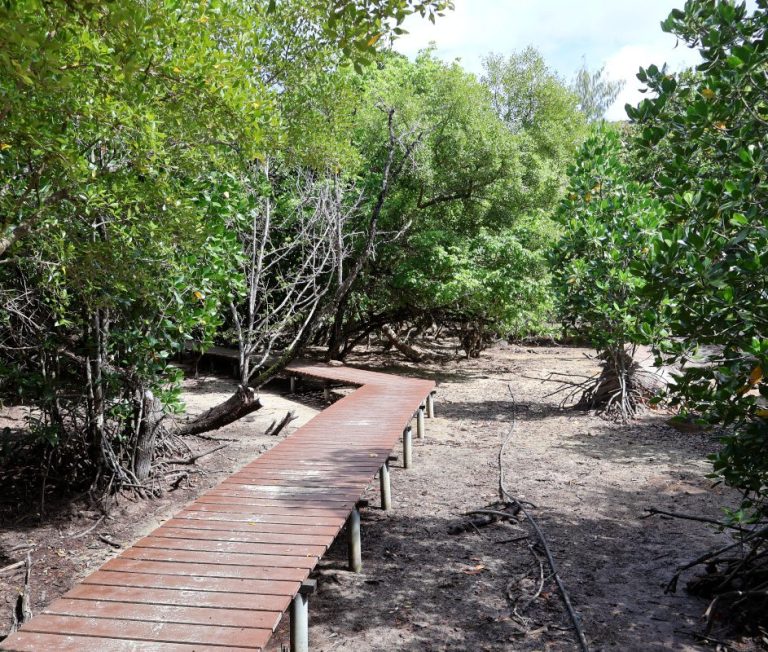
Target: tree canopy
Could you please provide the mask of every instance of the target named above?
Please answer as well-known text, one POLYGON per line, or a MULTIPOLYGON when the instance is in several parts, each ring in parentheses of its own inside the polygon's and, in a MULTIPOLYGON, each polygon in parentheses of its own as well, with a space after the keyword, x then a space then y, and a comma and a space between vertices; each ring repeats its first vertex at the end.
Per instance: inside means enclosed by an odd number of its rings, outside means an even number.
POLYGON ((768 486, 768 414, 759 401, 768 398, 768 389, 763 372, 768 366, 768 289, 765 271, 768 267, 768 222, 766 218, 766 90, 764 73, 768 55, 765 38, 768 14, 764 6, 749 14, 744 4, 688 2, 683 10, 674 10, 662 27, 699 51, 703 60, 694 74, 672 75, 663 67, 651 66, 638 75, 655 95, 627 111, 640 127, 636 142, 640 155, 654 164, 641 173, 652 182, 652 192, 664 203, 668 216, 663 234, 655 243, 656 257, 648 272, 650 295, 667 306, 668 330, 679 338, 666 344, 665 349, 676 357, 691 357, 703 346, 705 358, 711 351, 710 364, 688 370, 673 389, 676 402, 710 422, 728 427, 723 449, 714 459, 716 473, 747 493, 747 506, 763 500, 768 486))
POLYGON ((0 393, 8 400, 33 404, 32 432, 54 447, 58 461, 75 469, 75 481, 100 477, 116 485, 135 484, 149 467, 136 451, 151 451, 156 424, 147 418, 156 400, 163 411, 177 410, 178 369, 169 362, 189 341, 208 346, 229 320, 230 306, 248 293, 243 244, 232 227, 243 211, 260 207, 258 198, 270 192, 254 174, 267 160, 278 159, 276 170, 298 165, 323 175, 357 159, 346 138, 354 100, 353 69, 369 64, 382 37, 392 35, 407 15, 417 12, 433 20, 450 2, 411 0, 243 3, 220 0, 205 3, 149 2, 38 2, 32 0, 4 3, 0 10, 0 171, 0 393))

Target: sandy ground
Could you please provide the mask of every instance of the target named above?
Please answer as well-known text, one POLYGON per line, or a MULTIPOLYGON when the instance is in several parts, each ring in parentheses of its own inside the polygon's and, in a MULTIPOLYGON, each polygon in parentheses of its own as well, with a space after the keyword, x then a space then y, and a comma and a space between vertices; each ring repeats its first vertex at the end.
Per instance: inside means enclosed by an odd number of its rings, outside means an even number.
MULTIPOLYGON (((519 498, 537 504, 533 512, 543 528, 594 650, 708 650, 688 632, 701 631, 701 616, 707 604, 684 594, 663 595, 672 568, 725 539, 698 524, 680 520, 640 519, 647 507, 719 517, 733 496, 704 478, 709 469, 704 457, 716 447, 711 434, 683 434, 665 425, 668 415, 653 414, 625 427, 582 413, 559 409, 557 397, 544 398, 554 387, 534 379, 553 371, 588 375, 597 369, 579 348, 523 349, 509 345, 485 352, 479 360, 464 360, 418 368, 389 365, 378 356, 361 355, 349 362, 372 365, 400 373, 429 376, 438 380, 437 418, 427 422, 427 438, 416 443, 414 469, 393 471, 394 511, 367 510, 363 523, 363 573, 357 576, 344 570, 345 542, 339 541, 321 563, 319 590, 311 603, 311 637, 317 651, 414 650, 570 650, 576 647, 553 582, 547 582, 541 596, 527 612, 530 620, 524 633, 510 616, 513 600, 526 600, 540 570, 530 551, 529 529, 502 523, 452 537, 448 527, 462 521, 460 514, 497 501, 497 455, 502 438, 509 434, 512 390, 517 403, 518 422, 504 459, 508 488, 519 498)), ((289 639, 282 629, 273 650, 289 639)), ((369 498, 375 506, 378 490, 372 485, 369 498)), ((735 649, 748 649, 750 645, 733 643, 735 649)))
MULTIPOLYGON (((348 362, 410 375, 434 378, 439 384, 435 419, 427 421, 427 438, 415 442, 414 467, 406 472, 395 462, 392 473, 394 508, 390 513, 379 510, 377 482, 368 491, 371 507, 363 511, 363 573, 346 572, 346 544, 342 535, 320 563, 317 592, 310 600, 310 646, 317 651, 574 650, 574 639, 552 579, 546 581, 540 597, 524 612, 529 619, 523 624, 511 616, 513 605, 524 603, 537 583, 540 568, 529 547, 535 541, 526 524, 499 523, 453 536, 448 529, 467 520, 461 514, 497 501, 497 456, 501 439, 508 434, 512 413, 508 386, 517 401, 517 424, 503 461, 509 490, 537 506, 533 512, 546 534, 593 650, 692 650, 715 649, 690 633, 700 631, 705 603, 681 591, 669 596, 662 591, 675 566, 725 540, 725 536, 688 521, 641 517, 647 507, 719 517, 735 496, 704 478, 709 469, 704 456, 717 446, 711 433, 683 434, 665 425, 668 415, 653 413, 630 425, 618 425, 587 414, 558 408, 558 397, 545 398, 555 387, 536 380, 553 371, 575 374, 592 374, 596 368, 582 349, 499 346, 474 359, 412 366, 387 356, 358 354, 348 362)), ((191 483, 150 502, 123 502, 113 516, 79 539, 71 537, 94 524, 98 515, 73 504, 39 525, 32 522, 6 526, 0 535, 0 563, 17 559, 25 547, 33 546, 33 597, 36 611, 63 592, 75 581, 118 552, 97 537, 105 533, 125 545, 152 529, 190 500, 278 440, 261 435, 271 420, 291 408, 301 415, 287 430, 300 426, 322 407, 322 394, 312 390, 287 400, 284 384, 263 393, 265 409, 214 434, 218 439, 232 439, 226 449, 202 459, 191 483)), ((186 382, 185 397, 193 414, 223 399, 233 389, 230 381, 209 376, 186 382)), ((0 606, 7 615, 21 576, 5 577, 0 606)), ((289 640, 285 617, 269 650, 276 652, 289 640)), ((753 650, 748 642, 730 641, 728 649, 753 650)), ((203 451, 219 442, 202 440, 195 448, 203 451)), ((2 633, 10 618, 0 621, 2 633)))

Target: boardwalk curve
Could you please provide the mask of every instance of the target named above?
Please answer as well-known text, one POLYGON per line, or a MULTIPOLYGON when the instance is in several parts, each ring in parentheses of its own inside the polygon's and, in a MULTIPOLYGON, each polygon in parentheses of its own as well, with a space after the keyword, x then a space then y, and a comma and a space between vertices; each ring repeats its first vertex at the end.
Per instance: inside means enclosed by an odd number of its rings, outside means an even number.
POLYGON ((258 651, 267 643, 286 610, 291 607, 292 649, 307 649, 307 591, 309 574, 344 526, 350 524, 350 565, 359 564, 359 498, 378 472, 383 490, 389 483, 387 461, 402 434, 409 447, 411 420, 416 414, 421 432, 426 402, 430 411, 434 382, 400 377, 341 366, 292 364, 287 371, 295 378, 358 386, 354 392, 342 398, 279 443, 185 507, 171 519, 87 577, 0 645, 2 651, 127 652, 258 651))

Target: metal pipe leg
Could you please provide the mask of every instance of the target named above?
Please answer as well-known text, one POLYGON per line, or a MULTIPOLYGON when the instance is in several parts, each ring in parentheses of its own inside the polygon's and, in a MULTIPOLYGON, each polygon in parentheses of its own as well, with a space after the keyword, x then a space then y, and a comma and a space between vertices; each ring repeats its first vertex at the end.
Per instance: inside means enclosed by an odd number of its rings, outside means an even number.
POLYGON ((291 652, 309 652, 308 627, 308 602, 309 596, 301 591, 294 598, 291 604, 290 629, 290 648, 291 652))
POLYGON ((347 525, 348 533, 348 553, 349 569, 354 572, 359 572, 362 570, 361 547, 361 538, 360 515, 359 509, 355 507, 350 514, 347 525))
POLYGON ((417 415, 417 438, 421 439, 424 438, 425 428, 424 420, 425 416, 425 412, 424 405, 421 405, 418 410, 417 415))
POLYGON ((292 375, 289 377, 290 385, 290 394, 294 394, 296 390, 296 376, 292 375))
POLYGON ((427 405, 427 417, 431 419, 435 417, 434 408, 434 400, 435 392, 430 392, 429 396, 428 394, 426 405, 427 405))
POLYGON ((391 510, 391 486, 388 462, 385 462, 380 469, 379 474, 380 483, 381 505, 382 510, 391 510))
POLYGON ((404 430, 403 437, 403 465, 405 469, 410 468, 412 463, 412 429, 410 425, 404 430))
POLYGON ((326 403, 330 403, 331 395, 331 390, 329 385, 324 386, 324 399, 326 403))

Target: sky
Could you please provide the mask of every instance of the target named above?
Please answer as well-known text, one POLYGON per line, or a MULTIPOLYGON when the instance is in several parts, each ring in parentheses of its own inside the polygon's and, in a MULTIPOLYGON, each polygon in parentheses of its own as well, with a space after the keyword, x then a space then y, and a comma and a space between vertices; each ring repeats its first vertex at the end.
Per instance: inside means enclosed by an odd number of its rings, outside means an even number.
POLYGON ((437 46, 437 56, 447 61, 459 60, 464 68, 475 73, 481 73, 481 57, 490 52, 508 54, 532 45, 542 52, 549 66, 569 83, 584 60, 591 71, 605 65, 605 75, 612 80, 625 80, 625 88, 605 116, 612 120, 626 119, 624 108, 625 103, 637 104, 644 96, 639 90, 643 85, 635 78, 639 68, 666 62, 674 72, 699 62, 699 54, 682 43, 676 46, 676 37, 662 32, 659 23, 668 16, 671 10, 685 3, 681 0, 455 0, 455 10, 438 19, 434 25, 418 16, 409 17, 404 26, 410 32, 395 41, 394 49, 411 57, 434 40, 437 46))

